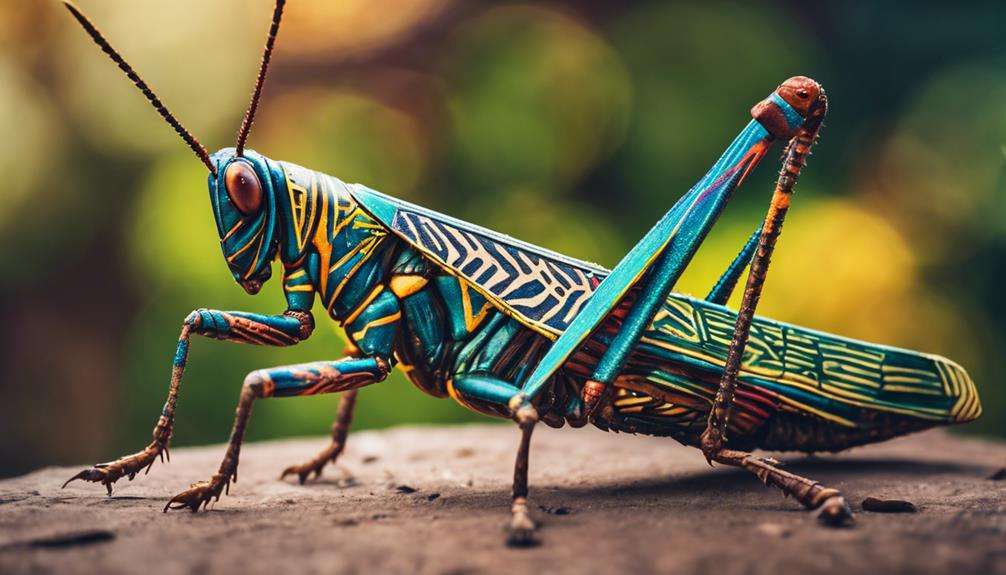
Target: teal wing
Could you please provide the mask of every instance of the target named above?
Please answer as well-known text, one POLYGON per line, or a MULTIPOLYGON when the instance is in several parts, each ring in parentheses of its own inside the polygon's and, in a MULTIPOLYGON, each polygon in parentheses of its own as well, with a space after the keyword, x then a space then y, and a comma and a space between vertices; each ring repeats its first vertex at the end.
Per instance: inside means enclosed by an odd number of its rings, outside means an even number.
POLYGON ((351 186, 354 196, 361 206, 399 237, 450 272, 466 281, 495 305, 525 325, 553 340, 563 333, 608 273, 603 268, 567 257, 478 226, 385 195, 358 184, 351 186))
MULTIPOLYGON (((739 380, 758 397, 740 397, 737 404, 763 419, 770 410, 786 406, 846 426, 857 426, 863 409, 909 415, 936 422, 966 421, 977 417, 981 409, 973 383, 962 367, 942 357, 854 340, 758 317, 753 325, 739 380)), ((376 192, 358 184, 349 187, 362 207, 405 242, 467 282, 500 309, 532 329, 554 340, 562 334, 609 274, 607 270, 376 192)), ((708 399, 724 363, 737 313, 723 306, 673 293, 659 310, 639 345, 632 363, 644 366, 654 383, 708 399), (712 374, 706 382, 678 375, 682 372, 712 374)))
MULTIPOLYGON (((974 383, 959 365, 943 357, 858 341, 763 318, 756 318, 746 347, 739 379, 752 393, 741 399, 753 413, 785 406, 848 427, 864 427, 863 414, 874 411, 900 414, 940 423, 955 423, 973 420, 980 415, 981 409, 974 383)), ((691 371, 710 373, 714 383, 722 371, 737 313, 721 305, 673 294, 658 313, 636 350, 637 354, 649 357, 650 365, 671 365, 691 371)), ((685 381, 657 367, 648 376, 655 382, 683 393, 709 396, 715 389, 704 389, 693 381, 685 381)))

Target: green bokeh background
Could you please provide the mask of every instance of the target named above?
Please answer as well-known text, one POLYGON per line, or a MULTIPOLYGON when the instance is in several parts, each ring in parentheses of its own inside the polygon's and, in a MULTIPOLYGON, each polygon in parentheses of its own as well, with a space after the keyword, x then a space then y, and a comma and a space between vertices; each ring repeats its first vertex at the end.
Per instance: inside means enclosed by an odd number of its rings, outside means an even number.
MULTIPOLYGON (((565 253, 611 267, 711 163, 747 120, 749 108, 790 75, 808 74, 828 88, 832 111, 788 221, 760 311, 766 315, 833 332, 948 355, 969 368, 984 398, 985 416, 962 431, 1006 436, 1006 404, 1001 363, 1006 348, 1001 270, 1006 258, 1006 15, 1000 3, 903 2, 863 3, 576 2, 505 3, 470 0, 395 0, 387 2, 300 0, 290 3, 250 146, 274 158, 293 161, 565 253)), ((196 306, 278 313, 284 306, 278 283, 253 299, 232 282, 220 253, 205 188, 205 170, 55 1, 0 3, 0 174, 0 308, 4 325, 0 356, 0 474, 11 475, 39 465, 109 459, 146 444, 166 392, 171 357, 181 320, 196 306)), ((81 1, 82 5, 183 122, 212 149, 231 144, 253 82, 271 1, 81 1)), ((179 406, 175 446, 225 440, 241 380, 253 368, 339 356, 343 345, 335 326, 322 319, 313 339, 289 349, 254 348, 200 339, 194 342, 179 406)), ((676 290, 702 296, 761 218, 776 170, 769 160, 734 200, 676 290)), ((398 374, 360 393, 356 429, 482 419, 449 401, 425 397, 398 374)), ((249 429, 251 439, 327 432, 337 396, 261 402, 249 429)))

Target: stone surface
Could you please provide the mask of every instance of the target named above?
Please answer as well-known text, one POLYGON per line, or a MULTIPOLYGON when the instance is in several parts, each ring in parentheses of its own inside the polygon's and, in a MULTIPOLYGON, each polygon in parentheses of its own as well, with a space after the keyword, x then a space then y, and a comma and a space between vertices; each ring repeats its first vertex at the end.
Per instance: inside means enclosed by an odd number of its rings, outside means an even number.
POLYGON ((929 432, 833 456, 784 458, 789 469, 843 490, 857 515, 852 529, 830 529, 819 526, 812 516, 741 470, 708 467, 699 453, 670 440, 609 434, 594 430, 536 430, 531 461, 531 503, 541 524, 539 548, 505 549, 501 528, 508 516, 508 491, 518 432, 510 425, 440 428, 408 428, 352 434, 344 458, 321 479, 304 486, 276 480, 283 466, 307 458, 326 443, 324 437, 250 444, 243 449, 239 484, 207 513, 160 512, 167 499, 194 481, 208 478, 222 457, 223 446, 177 449, 168 465, 156 464, 149 475, 121 481, 111 499, 99 485, 76 483, 61 491, 60 484, 80 467, 49 468, 0 483, 0 572, 113 573, 332 573, 336 572, 467 573, 735 573, 1006 573, 1006 482, 987 478, 1006 462, 1006 445, 929 432), (867 496, 912 501, 919 511, 911 514, 868 513, 859 506, 867 496))

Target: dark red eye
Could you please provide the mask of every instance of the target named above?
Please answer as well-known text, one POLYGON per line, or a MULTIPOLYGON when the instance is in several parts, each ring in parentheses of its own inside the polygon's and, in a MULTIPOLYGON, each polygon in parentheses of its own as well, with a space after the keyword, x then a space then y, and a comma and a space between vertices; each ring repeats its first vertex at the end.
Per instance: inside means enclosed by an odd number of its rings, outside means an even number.
POLYGON ((246 163, 242 161, 235 161, 228 166, 225 175, 225 185, 229 198, 242 215, 249 216, 257 213, 261 206, 263 193, 259 180, 254 170, 246 163))

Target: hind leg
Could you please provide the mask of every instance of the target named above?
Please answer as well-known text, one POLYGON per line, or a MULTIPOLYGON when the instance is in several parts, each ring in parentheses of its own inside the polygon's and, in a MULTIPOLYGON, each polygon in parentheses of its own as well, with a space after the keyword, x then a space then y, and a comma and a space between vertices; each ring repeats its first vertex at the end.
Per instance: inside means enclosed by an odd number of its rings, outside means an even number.
POLYGON ((826 524, 834 526, 845 525, 852 517, 851 510, 839 491, 835 489, 826 487, 815 481, 778 468, 772 461, 757 457, 749 453, 730 449, 721 449, 713 456, 713 460, 723 464, 740 467, 753 473, 764 483, 781 489, 787 496, 791 496, 808 509, 820 509, 819 519, 826 524))
POLYGON ((707 427, 701 438, 701 448, 708 460, 748 469, 767 484, 776 486, 808 508, 821 508, 820 518, 827 524, 840 525, 851 519, 851 511, 838 490, 824 487, 812 480, 778 469, 773 463, 747 453, 726 448, 728 426, 734 402, 734 395, 745 348, 777 238, 781 232, 783 222, 787 213, 795 184, 816 137, 821 115, 817 117, 817 122, 810 121, 791 141, 788 147, 781 172, 758 240, 722 377, 709 416, 707 427))

